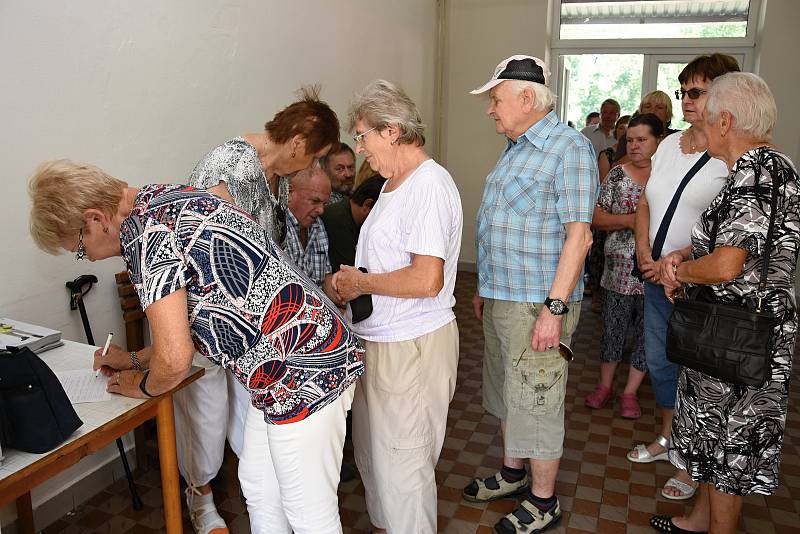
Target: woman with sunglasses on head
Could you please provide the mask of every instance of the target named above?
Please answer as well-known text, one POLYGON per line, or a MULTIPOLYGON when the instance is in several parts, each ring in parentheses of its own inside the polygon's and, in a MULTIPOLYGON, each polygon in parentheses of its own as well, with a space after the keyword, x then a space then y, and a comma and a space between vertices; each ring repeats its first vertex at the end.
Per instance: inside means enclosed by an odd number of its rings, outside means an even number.
MULTIPOLYGON (((319 100, 317 87, 300 89, 300 99, 286 107, 266 123, 264 132, 246 134, 227 141, 212 150, 197 163, 189 179, 189 185, 205 189, 245 210, 257 220, 279 247, 286 237, 286 213, 288 198, 288 176, 309 167, 339 141, 339 125, 337 117, 327 104, 319 100)), ((197 353, 193 364, 206 368, 206 375, 175 395, 175 413, 178 441, 178 456, 180 471, 187 483, 186 497, 191 519, 197 534, 224 534, 225 530, 214 531, 226 525, 214 506, 210 482, 217 474, 222 464, 226 436, 235 454, 241 456, 244 426, 250 395, 228 372, 197 353)))
MULTIPOLYGON (((38 246, 53 255, 65 250, 92 261, 122 256, 150 325, 152 344, 135 354, 116 349, 103 356, 96 350, 94 366, 109 376, 108 391, 130 397, 145 398, 159 395, 177 386, 189 371, 195 351, 229 371, 250 395, 238 473, 253 533, 341 533, 337 494, 345 433, 346 413, 352 401, 355 382, 363 372, 362 347, 333 304, 289 260, 248 213, 204 190, 182 185, 151 184, 137 189, 91 165, 62 160, 43 163, 30 182, 32 237, 38 246)), ((204 411, 227 400, 210 394, 197 410, 204 411)), ((207 423, 224 427, 224 420, 207 423)))
MULTIPOLYGON (((679 74, 681 89, 676 92, 676 98, 680 100, 685 121, 692 125, 689 129, 669 135, 660 144, 652 159, 651 175, 637 208, 635 223, 636 257, 644 284, 644 322, 646 363, 661 416, 661 429, 653 443, 637 445, 626 457, 633 463, 648 463, 658 460, 667 461, 677 389, 679 366, 668 361, 666 353, 666 329, 673 308, 660 284, 661 257, 690 245, 692 227, 723 186, 728 174, 727 166, 720 159, 706 157, 707 142, 703 129, 703 112, 709 87, 715 78, 726 73, 740 70, 735 58, 724 54, 716 53, 695 58, 679 74), (673 201, 680 189, 679 201, 673 201), (687 180, 693 169, 695 174, 687 180)), ((679 500, 691 498, 696 488, 685 470, 679 470, 667 482, 661 492, 666 499, 679 500)))

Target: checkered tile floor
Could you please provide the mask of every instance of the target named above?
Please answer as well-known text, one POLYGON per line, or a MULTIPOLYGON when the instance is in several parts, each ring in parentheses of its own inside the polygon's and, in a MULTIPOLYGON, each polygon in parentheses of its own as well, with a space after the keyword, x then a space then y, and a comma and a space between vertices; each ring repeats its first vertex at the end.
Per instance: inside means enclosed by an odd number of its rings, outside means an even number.
MULTIPOLYGON (((576 358, 570 365, 567 399, 567 431, 564 454, 556 488, 565 517, 553 533, 652 533, 647 521, 653 513, 676 515, 684 512, 686 504, 665 500, 658 491, 674 471, 668 463, 630 464, 624 456, 634 444, 650 442, 658 431, 652 392, 647 380, 639 392, 644 416, 636 422, 617 417, 613 407, 593 412, 583 406, 584 397, 594 389, 599 371, 597 355, 601 330, 599 316, 592 313, 586 301, 573 343, 576 358)), ((450 409, 447 436, 436 473, 439 490, 439 531, 454 534, 491 533, 493 524, 516 506, 513 500, 497 501, 487 505, 476 505, 460 500, 461 489, 475 476, 488 477, 500 467, 502 452, 498 421, 484 412, 481 406, 481 364, 483 345, 481 327, 472 315, 470 301, 476 282, 474 274, 461 272, 457 284, 457 313, 461 342, 461 355, 456 393, 450 409)), ((144 533, 163 532, 159 475, 155 468, 141 470, 135 475, 146 507, 138 513, 131 509, 125 481, 119 481, 44 531, 48 533, 144 533)), ((753 534, 800 533, 800 417, 798 413, 800 386, 796 380, 792 384, 782 468, 782 483, 776 494, 767 498, 757 496, 746 498, 739 531, 753 534)), ((250 533, 246 511, 240 500, 234 459, 228 459, 215 485, 217 505, 233 533, 250 533)), ((357 479, 340 486, 341 516, 345 533, 366 534, 370 528, 363 497, 363 487, 357 479)), ((625 376, 620 368, 616 389, 621 389, 625 376)), ((352 463, 352 451, 348 443, 344 457, 352 463)), ((184 531, 192 532, 187 518, 184 531)))

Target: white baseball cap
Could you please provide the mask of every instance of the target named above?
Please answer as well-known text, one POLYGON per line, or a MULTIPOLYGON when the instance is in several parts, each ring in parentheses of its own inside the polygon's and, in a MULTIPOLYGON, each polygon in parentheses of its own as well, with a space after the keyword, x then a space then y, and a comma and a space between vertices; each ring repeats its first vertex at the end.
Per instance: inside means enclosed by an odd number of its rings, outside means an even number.
POLYGON ((480 94, 487 91, 506 80, 520 80, 538 83, 548 85, 550 76, 550 72, 544 61, 536 57, 524 55, 514 55, 500 62, 495 69, 493 75, 489 81, 482 86, 469 92, 472 94, 480 94))

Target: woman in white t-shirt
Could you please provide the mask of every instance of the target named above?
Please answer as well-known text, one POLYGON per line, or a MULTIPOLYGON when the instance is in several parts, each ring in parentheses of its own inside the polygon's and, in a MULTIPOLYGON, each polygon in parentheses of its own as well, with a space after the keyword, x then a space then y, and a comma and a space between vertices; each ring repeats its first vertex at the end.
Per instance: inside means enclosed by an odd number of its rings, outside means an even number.
POLYGON ((450 174, 421 148, 425 141, 421 120, 415 105, 402 90, 390 82, 380 80, 370 83, 351 105, 349 121, 358 154, 363 154, 373 170, 389 180, 361 229, 354 266, 344 266, 333 278, 333 286, 347 302, 366 293, 372 296, 372 315, 352 325, 355 332, 366 342, 365 371, 353 402, 353 439, 356 461, 365 487, 367 510, 377 533, 436 532, 437 496, 434 469, 443 445, 448 407, 455 389, 458 358, 458 331, 453 311, 455 282, 462 230, 462 211, 459 193, 450 174))
MULTIPOLYGON (((724 54, 716 53, 695 58, 679 74, 681 89, 676 92, 676 98, 680 99, 685 121, 692 125, 686 131, 674 133, 663 140, 652 159, 651 176, 637 208, 635 226, 637 262, 644 280, 644 324, 646 361, 657 404, 661 411, 661 432, 652 443, 638 445, 626 455, 631 462, 647 463, 659 460, 668 461, 667 452, 672 431, 672 422, 677 390, 679 366, 668 361, 666 353, 666 332, 673 305, 666 299, 663 287, 660 283, 660 258, 675 250, 684 248, 690 244, 692 227, 723 186, 728 174, 727 164, 711 157, 689 181, 682 193, 664 237, 658 240, 659 229, 679 186, 689 171, 705 154, 707 147, 706 138, 702 130, 704 109, 708 90, 713 79, 728 72, 739 70, 736 59, 724 54)), ((679 470, 667 482, 661 492, 664 497, 674 500, 684 500, 693 496, 696 488, 685 470, 679 470)))

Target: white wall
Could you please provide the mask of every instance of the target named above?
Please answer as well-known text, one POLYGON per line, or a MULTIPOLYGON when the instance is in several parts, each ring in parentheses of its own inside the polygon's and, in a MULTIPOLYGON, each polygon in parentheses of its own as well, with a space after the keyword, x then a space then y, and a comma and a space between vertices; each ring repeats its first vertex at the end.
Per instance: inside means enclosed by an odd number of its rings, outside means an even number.
POLYGON ((800 168, 800 107, 798 103, 797 93, 800 86, 800 62, 795 58, 800 49, 800 37, 797 26, 800 21, 800 3, 795 0, 763 0, 766 4, 762 30, 757 38, 756 51, 756 71, 770 86, 778 106, 778 119, 774 134, 774 143, 792 159, 800 168))
POLYGON ((481 85, 487 81, 500 61, 514 54, 530 54, 546 60, 549 37, 547 30, 548 16, 548 0, 447 0, 443 84, 443 104, 444 135, 442 139, 441 160, 453 176, 460 190, 464 212, 464 225, 460 260, 466 264, 476 262, 475 233, 475 218, 482 195, 485 178, 496 162, 505 143, 504 138, 495 133, 494 124, 485 114, 488 101, 485 95, 481 97, 470 95, 469 91, 481 85))
POLYGON ((0 4, 0 71, 3 77, 0 140, 0 158, 3 170, 0 206, 3 252, 0 262, 0 317, 5 315, 63 330, 67 339, 85 340, 77 312, 70 312, 64 282, 84 273, 96 273, 101 283, 85 300, 96 339, 112 331, 125 339, 112 274, 124 269, 123 262, 111 259, 98 264, 76 263, 71 256, 50 257, 36 249, 28 235, 27 179, 41 160, 66 157, 91 162, 131 184, 184 181, 198 159, 210 148, 237 134, 261 130, 265 121, 294 99, 294 91, 303 84, 321 82, 323 98, 343 117, 352 93, 377 76, 399 82, 419 105, 424 121, 433 124, 436 3, 429 0, 369 0, 284 2, 276 0, 180 0, 160 1, 84 0, 80 2, 56 2, 41 0, 3 0, 0 4))

